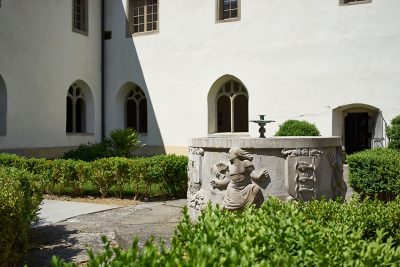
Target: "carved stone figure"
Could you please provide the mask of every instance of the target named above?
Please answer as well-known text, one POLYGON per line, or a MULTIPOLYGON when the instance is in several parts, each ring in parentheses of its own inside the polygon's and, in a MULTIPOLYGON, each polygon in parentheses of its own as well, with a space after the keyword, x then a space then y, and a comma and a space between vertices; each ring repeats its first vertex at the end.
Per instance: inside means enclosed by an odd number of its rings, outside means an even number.
POLYGON ((222 190, 226 189, 222 203, 224 207, 229 210, 236 210, 241 208, 248 203, 258 206, 262 204, 264 200, 260 186, 253 182, 261 180, 263 178, 269 178, 269 173, 265 170, 261 170, 258 174, 255 170, 252 161, 252 156, 247 152, 237 147, 234 147, 229 150, 229 163, 219 162, 212 167, 211 172, 217 177, 211 180, 211 185, 215 188, 222 190))
POLYGON ((205 206, 205 200, 204 193, 201 189, 201 185, 202 183, 201 179, 202 175, 201 171, 202 169, 202 163, 204 154, 204 150, 202 148, 194 147, 189 147, 189 153, 188 176, 188 185, 187 198, 188 206, 194 209, 198 210, 202 210, 205 206))

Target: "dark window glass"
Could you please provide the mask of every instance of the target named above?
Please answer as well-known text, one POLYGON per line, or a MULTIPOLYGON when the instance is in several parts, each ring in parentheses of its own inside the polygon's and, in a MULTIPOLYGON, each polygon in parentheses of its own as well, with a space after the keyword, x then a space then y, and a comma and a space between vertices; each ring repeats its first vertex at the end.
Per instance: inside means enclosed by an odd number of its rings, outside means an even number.
POLYGON ((73 104, 72 100, 68 97, 67 96, 66 107, 67 114, 66 125, 66 132, 71 133, 73 132, 73 116, 72 114, 73 104))
POLYGON ((129 99, 131 100, 127 100, 126 105, 126 127, 128 128, 132 128, 136 130, 137 130, 137 108, 136 101, 129 99))
POLYGON ((147 133, 147 101, 146 99, 142 99, 139 103, 139 132, 142 133, 147 133))
POLYGON ((230 98, 227 96, 222 96, 218 98, 217 105, 217 131, 220 132, 231 132, 231 113, 230 98))
POLYGON ((248 132, 248 100, 247 96, 240 94, 234 100, 234 132, 248 132))

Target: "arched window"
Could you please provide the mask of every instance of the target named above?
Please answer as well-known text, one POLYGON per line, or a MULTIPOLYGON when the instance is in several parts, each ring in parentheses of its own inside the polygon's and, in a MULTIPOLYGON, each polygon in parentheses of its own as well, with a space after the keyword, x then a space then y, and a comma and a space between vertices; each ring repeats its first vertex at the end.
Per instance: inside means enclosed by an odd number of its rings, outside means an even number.
POLYGON ((6 133, 6 128, 7 122, 6 124, 7 116, 7 95, 5 83, 0 74, 0 135, 5 135, 6 133))
POLYGON ((140 87, 136 86, 134 88, 130 89, 125 99, 125 125, 127 128, 131 128, 135 129, 138 133, 147 133, 148 129, 147 128, 147 102, 146 97, 143 91, 140 87))
POLYGON ((67 96, 66 105, 67 114, 66 123, 66 133, 86 133, 86 95, 83 88, 77 83, 73 83, 69 88, 67 96))
POLYGON ((248 132, 248 95, 247 91, 241 83, 235 80, 231 79, 222 85, 218 91, 216 98, 216 112, 217 132, 248 132))

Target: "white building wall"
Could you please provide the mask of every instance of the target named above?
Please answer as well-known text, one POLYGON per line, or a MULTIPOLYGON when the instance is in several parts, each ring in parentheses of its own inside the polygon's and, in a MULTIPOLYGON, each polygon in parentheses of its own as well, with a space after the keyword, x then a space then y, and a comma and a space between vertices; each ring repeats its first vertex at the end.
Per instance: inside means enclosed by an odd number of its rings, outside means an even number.
MULTIPOLYGON (((277 129, 278 125, 288 119, 304 119, 316 124, 324 136, 332 135, 332 111, 337 107, 353 103, 361 103, 376 107, 381 110, 384 117, 389 120, 400 112, 400 0, 374 0, 370 3, 347 6, 339 6, 339 0, 328 1, 314 0, 301 1, 293 0, 241 0, 241 20, 234 22, 216 23, 216 2, 200 0, 159 0, 159 33, 125 38, 124 1, 107 0, 106 29, 113 31, 113 38, 106 43, 107 131, 123 126, 123 110, 115 106, 119 88, 127 81, 135 82, 146 91, 150 100, 149 111, 149 133, 142 138, 148 145, 162 145, 166 147, 186 147, 188 138, 208 135, 207 95, 213 83, 224 74, 234 75, 244 83, 249 93, 249 118, 256 119, 260 113, 278 122, 267 126, 267 135, 271 136, 277 129)), ((250 123, 250 136, 258 136, 258 127, 250 123)))
POLYGON ((32 1, 12 0, 3 0, 0 9, 0 74, 5 81, 7 92, 7 131, 6 136, 0 136, 0 149, 44 148, 74 146, 91 141, 100 140, 101 136, 101 63, 101 10, 100 1, 88 0, 89 6, 88 36, 72 32, 72 0, 61 1, 39 0, 32 1), (66 134, 66 97, 69 86, 77 79, 85 81, 89 86, 93 95, 94 105, 94 125, 90 134, 86 135, 79 134, 71 135, 66 134))

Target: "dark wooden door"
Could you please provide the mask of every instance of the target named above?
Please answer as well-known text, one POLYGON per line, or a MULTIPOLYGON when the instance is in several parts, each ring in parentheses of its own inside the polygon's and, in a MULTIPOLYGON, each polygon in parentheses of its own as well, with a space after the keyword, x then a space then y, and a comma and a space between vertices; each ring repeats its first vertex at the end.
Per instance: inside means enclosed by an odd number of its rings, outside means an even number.
POLYGON ((362 113, 349 113, 345 118, 345 146, 347 154, 349 154, 371 148, 371 131, 369 126, 371 118, 369 117, 367 111, 362 113))

